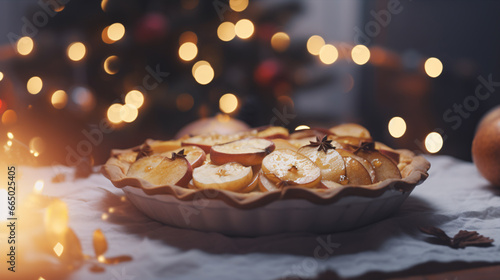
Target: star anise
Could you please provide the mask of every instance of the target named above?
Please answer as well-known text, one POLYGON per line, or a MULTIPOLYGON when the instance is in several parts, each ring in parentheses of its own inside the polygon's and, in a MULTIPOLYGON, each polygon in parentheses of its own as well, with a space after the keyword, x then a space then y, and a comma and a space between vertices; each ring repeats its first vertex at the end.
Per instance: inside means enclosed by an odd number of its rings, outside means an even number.
POLYGON ((430 227, 419 227, 420 231, 427 234, 435 236, 439 241, 442 244, 449 246, 453 248, 464 248, 467 246, 488 246, 492 244, 494 240, 488 237, 484 237, 475 231, 460 230, 452 239, 442 230, 436 227, 428 226, 430 227))
POLYGON ((361 142, 360 146, 354 151, 354 154, 356 154, 360 151, 374 151, 375 149, 375 143, 373 142, 361 142))
POLYGON ((320 141, 319 137, 316 137, 316 141, 310 141, 310 144, 306 145, 308 147, 318 147, 318 151, 322 151, 326 154, 329 149, 335 149, 335 147, 331 144, 332 140, 327 140, 327 135, 325 135, 320 141))
POLYGON ((152 147, 147 144, 145 144, 141 146, 136 157, 136 161, 140 159, 141 158, 149 156, 153 154, 153 152, 152 147))
POLYGON ((184 153, 185 150, 184 149, 180 150, 180 151, 176 153, 172 152, 172 155, 171 160, 174 160, 179 157, 185 158, 187 156, 184 153))

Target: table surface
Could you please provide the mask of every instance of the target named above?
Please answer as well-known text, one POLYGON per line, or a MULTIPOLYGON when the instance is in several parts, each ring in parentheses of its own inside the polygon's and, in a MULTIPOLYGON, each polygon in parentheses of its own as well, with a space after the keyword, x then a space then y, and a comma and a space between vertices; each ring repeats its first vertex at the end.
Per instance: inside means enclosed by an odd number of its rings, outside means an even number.
POLYGON ((500 207, 500 188, 493 187, 479 175, 473 164, 445 156, 430 156, 431 167, 429 179, 416 188, 397 213, 385 220, 353 231, 320 236, 308 233, 283 234, 256 238, 233 238, 214 233, 207 233, 167 226, 149 219, 123 198, 123 192, 113 187, 109 181, 100 174, 94 174, 84 179, 71 180, 72 169, 64 167, 50 168, 19 167, 23 174, 19 184, 30 187, 39 179, 45 180, 44 195, 60 198, 68 204, 70 225, 81 241, 84 253, 92 255, 92 232, 99 227, 106 236, 109 244, 108 256, 132 255, 133 261, 107 266, 103 273, 94 273, 85 265, 69 274, 67 279, 333 279, 499 279, 500 271, 500 207), (450 236, 462 229, 475 230, 498 241, 488 248, 469 247, 462 249, 453 249, 429 242, 428 237, 418 231, 417 226, 432 225, 442 227, 450 236), (311 255, 318 243, 318 238, 334 240, 342 245, 325 260, 315 260, 311 255), (55 171, 68 174, 66 181, 56 183, 50 183, 55 171))

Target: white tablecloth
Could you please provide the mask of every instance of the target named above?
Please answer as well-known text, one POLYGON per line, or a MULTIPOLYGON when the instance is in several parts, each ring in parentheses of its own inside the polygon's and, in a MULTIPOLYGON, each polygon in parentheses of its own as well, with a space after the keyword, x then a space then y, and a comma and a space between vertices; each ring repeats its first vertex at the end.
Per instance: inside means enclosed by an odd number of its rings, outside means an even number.
POLYGON ((275 235, 257 238, 232 238, 216 233, 207 233, 170 227, 151 220, 143 215, 129 202, 120 200, 122 191, 113 187, 111 183, 99 173, 85 179, 69 180, 59 183, 49 183, 54 174, 51 168, 37 168, 21 167, 22 177, 19 186, 32 186, 37 179, 44 179, 46 183, 43 191, 45 195, 61 197, 69 206, 70 224, 81 240, 85 253, 92 255, 92 232, 99 227, 107 237, 109 244, 108 256, 127 254, 133 256, 133 261, 106 267, 106 272, 98 274, 89 271, 89 266, 84 266, 70 275, 70 279, 268 279, 277 279, 287 276, 294 278, 314 277, 328 269, 343 277, 358 276, 371 271, 393 272, 431 261, 447 262, 456 261, 500 262, 500 188, 493 187, 479 175, 474 165, 445 156, 428 157, 431 163, 430 176, 423 184, 417 187, 395 215, 385 220, 353 231, 320 236, 308 233, 275 235), (428 242, 427 236, 419 232, 417 226, 431 225, 440 227, 452 236, 461 229, 476 230, 481 234, 496 240, 493 246, 485 248, 471 247, 456 249, 428 242), (111 208, 115 208, 107 220, 102 220, 100 216, 111 208))

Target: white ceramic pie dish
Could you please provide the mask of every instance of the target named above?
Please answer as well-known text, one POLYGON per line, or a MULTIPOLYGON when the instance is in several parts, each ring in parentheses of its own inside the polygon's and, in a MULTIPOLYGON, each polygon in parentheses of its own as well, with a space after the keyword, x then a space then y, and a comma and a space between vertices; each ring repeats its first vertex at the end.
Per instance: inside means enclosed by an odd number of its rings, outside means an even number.
POLYGON ((232 236, 258 236, 289 232, 301 232, 328 233, 349 230, 382 220, 396 211, 409 195, 411 191, 403 192, 393 189, 388 189, 380 196, 375 198, 356 196, 343 197, 334 203, 322 205, 314 204, 306 200, 300 199, 278 200, 264 206, 251 209, 240 209, 232 207, 220 200, 201 199, 190 201, 182 201, 171 195, 158 195, 150 196, 138 188, 127 186, 122 189, 129 199, 139 210, 152 219, 173 226, 209 232, 217 232, 232 236))
POLYGON ((274 191, 263 193, 259 192, 239 193, 223 190, 196 190, 173 186, 164 186, 162 194, 147 194, 149 182, 138 178, 127 177, 126 172, 130 164, 119 160, 116 155, 131 151, 130 150, 114 150, 111 157, 102 169, 103 174, 117 187, 122 189, 133 204, 148 217, 171 226, 236 236, 257 236, 288 232, 302 232, 325 233, 349 230, 376 222, 387 217, 396 211, 415 187, 427 178, 430 164, 424 157, 415 155, 407 150, 397 150, 407 161, 406 166, 401 169, 402 179, 390 179, 370 185, 347 185, 334 189, 307 189, 293 186, 274 191))

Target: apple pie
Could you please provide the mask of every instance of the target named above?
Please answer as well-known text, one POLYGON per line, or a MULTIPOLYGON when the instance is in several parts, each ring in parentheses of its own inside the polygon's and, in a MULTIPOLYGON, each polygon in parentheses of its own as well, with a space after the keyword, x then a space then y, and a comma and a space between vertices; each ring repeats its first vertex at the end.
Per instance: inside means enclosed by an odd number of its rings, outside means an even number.
MULTIPOLYGON (((187 189, 200 190, 212 189, 243 193, 279 192, 291 188, 299 188, 322 191, 332 189, 340 189, 352 186, 368 188, 386 180, 401 180, 411 172, 414 154, 406 150, 395 150, 382 143, 374 141, 366 128, 356 124, 342 124, 329 129, 317 128, 302 130, 290 133, 284 127, 268 127, 227 135, 214 134, 190 136, 168 141, 148 140, 141 146, 128 150, 114 151, 102 171, 110 180, 113 174, 120 173, 120 182, 114 185, 140 185, 147 194, 159 194, 171 192, 173 186, 187 189)), ((422 169, 427 172, 428 166, 422 169)))

